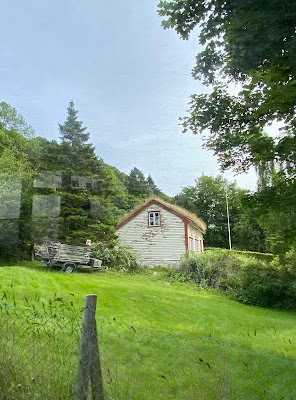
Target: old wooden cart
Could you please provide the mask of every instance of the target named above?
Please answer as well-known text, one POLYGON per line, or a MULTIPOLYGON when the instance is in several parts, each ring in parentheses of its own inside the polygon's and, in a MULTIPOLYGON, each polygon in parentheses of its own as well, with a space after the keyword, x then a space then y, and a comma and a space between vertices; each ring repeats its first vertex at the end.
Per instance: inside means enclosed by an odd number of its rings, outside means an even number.
POLYGON ((71 273, 78 268, 83 269, 96 270, 103 269, 101 260, 90 257, 91 250, 90 246, 82 245, 76 245, 72 244, 64 243, 54 240, 44 240, 43 244, 37 249, 35 253, 35 257, 50 267, 56 267, 60 268, 63 272, 71 273))

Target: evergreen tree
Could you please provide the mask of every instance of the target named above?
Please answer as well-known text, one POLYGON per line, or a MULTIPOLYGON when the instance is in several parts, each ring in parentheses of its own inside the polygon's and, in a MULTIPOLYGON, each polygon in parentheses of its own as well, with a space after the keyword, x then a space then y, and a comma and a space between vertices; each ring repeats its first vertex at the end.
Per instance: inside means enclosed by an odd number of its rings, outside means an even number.
POLYGON ((85 175, 98 174, 102 163, 98 159, 95 153, 95 148, 88 142, 90 134, 86 132, 87 128, 83 126, 83 122, 78 120, 78 112, 74 107, 74 102, 71 100, 67 109, 67 117, 65 122, 59 125, 60 136, 62 141, 61 146, 61 153, 60 157, 61 167, 69 173, 76 175, 82 174, 85 175))
POLYGON ((154 194, 159 195, 161 192, 159 188, 158 188, 150 174, 149 173, 147 180, 148 185, 154 194))
POLYGON ((72 148, 79 148, 83 146, 89 139, 89 133, 85 133, 87 128, 83 126, 83 122, 78 120, 78 111, 74 109, 74 104, 73 100, 71 100, 67 109, 67 118, 64 124, 59 124, 59 128, 61 136, 62 141, 70 144, 72 148))
MULTIPOLYGON (((59 217, 56 221, 58 225, 57 234, 59 240, 77 243, 84 243, 87 238, 94 240, 111 240, 114 236, 115 228, 113 205, 110 201, 110 197, 115 190, 115 179, 103 162, 97 158, 93 145, 88 143, 89 137, 83 122, 78 120, 78 111, 75 110, 73 101, 70 101, 67 111, 67 117, 65 122, 59 125, 61 140, 60 144, 55 141, 50 142, 42 138, 36 138, 41 151, 40 160, 40 172, 45 178, 49 175, 61 177, 61 185, 50 189, 42 187, 35 190, 37 195, 44 196, 56 195, 60 197, 60 208, 59 217), (104 203, 104 207, 93 206, 104 203)), ((44 223, 47 218, 43 218, 44 223)))
POLYGON ((152 191, 144 176, 143 172, 138 169, 138 168, 134 167, 131 171, 129 176, 128 183, 128 189, 129 193, 136 196, 140 196, 144 197, 150 195, 148 194, 152 194, 152 191))

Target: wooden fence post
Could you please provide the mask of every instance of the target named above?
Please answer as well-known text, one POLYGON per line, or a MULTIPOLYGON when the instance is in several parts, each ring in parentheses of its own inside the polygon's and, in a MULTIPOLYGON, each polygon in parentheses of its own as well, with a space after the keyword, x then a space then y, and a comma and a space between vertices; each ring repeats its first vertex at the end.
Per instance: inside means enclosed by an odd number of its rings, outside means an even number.
POLYGON ((97 297, 96 295, 87 295, 86 297, 81 339, 80 346, 79 361, 76 384, 76 400, 88 400, 89 392, 89 383, 91 383, 92 395, 93 400, 104 400, 103 384, 98 344, 96 322, 95 317, 97 297))

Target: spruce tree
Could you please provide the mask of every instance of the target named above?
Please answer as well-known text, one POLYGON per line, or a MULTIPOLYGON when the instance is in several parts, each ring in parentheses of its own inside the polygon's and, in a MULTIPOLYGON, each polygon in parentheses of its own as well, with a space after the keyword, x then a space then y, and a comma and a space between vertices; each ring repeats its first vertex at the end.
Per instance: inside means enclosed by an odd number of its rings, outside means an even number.
POLYGON ((74 107, 74 102, 71 100, 67 109, 67 116, 66 120, 63 124, 59 124, 60 137, 62 141, 61 144, 62 155, 61 160, 63 170, 74 175, 87 175, 87 176, 99 174, 101 164, 96 155, 94 146, 88 142, 90 134, 86 132, 87 128, 83 124, 83 122, 78 120, 78 112, 74 107))
POLYGON ((142 196, 144 197, 150 194, 152 194, 152 191, 149 186, 142 171, 141 172, 138 168, 134 167, 131 171, 129 176, 128 183, 128 189, 129 193, 135 196, 142 196))
POLYGON ((148 185, 154 194, 159 195, 161 192, 159 188, 158 188, 150 174, 149 173, 147 180, 148 185))
POLYGON ((109 240, 113 237, 114 231, 114 222, 112 206, 108 198, 113 191, 113 183, 105 170, 103 161, 98 159, 96 155, 94 146, 88 142, 89 138, 89 134, 82 121, 78 121, 78 112, 74 107, 74 102, 71 100, 67 109, 67 117, 64 123, 59 125, 60 136, 62 141, 60 147, 60 152, 58 160, 62 174, 63 190, 61 191, 62 199, 62 203, 61 216, 63 220, 60 226, 59 236, 61 240, 65 240, 73 242, 83 242, 88 238, 94 240, 109 240), (106 204, 104 208, 93 205, 100 203, 106 204))
POLYGON ((67 109, 67 118, 64 124, 59 124, 59 128, 61 136, 62 141, 70 144, 72 148, 78 149, 84 145, 89 139, 89 133, 85 133, 87 128, 83 126, 83 122, 78 120, 78 111, 74 109, 74 104, 73 100, 71 100, 67 109))

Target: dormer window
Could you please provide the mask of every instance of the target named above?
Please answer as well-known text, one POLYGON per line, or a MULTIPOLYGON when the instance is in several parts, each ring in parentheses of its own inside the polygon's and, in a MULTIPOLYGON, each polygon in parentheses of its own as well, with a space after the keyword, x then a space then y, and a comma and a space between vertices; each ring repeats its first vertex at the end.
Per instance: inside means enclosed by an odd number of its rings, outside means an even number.
POLYGON ((160 226, 160 212, 158 211, 148 212, 148 225, 149 227, 160 226))

